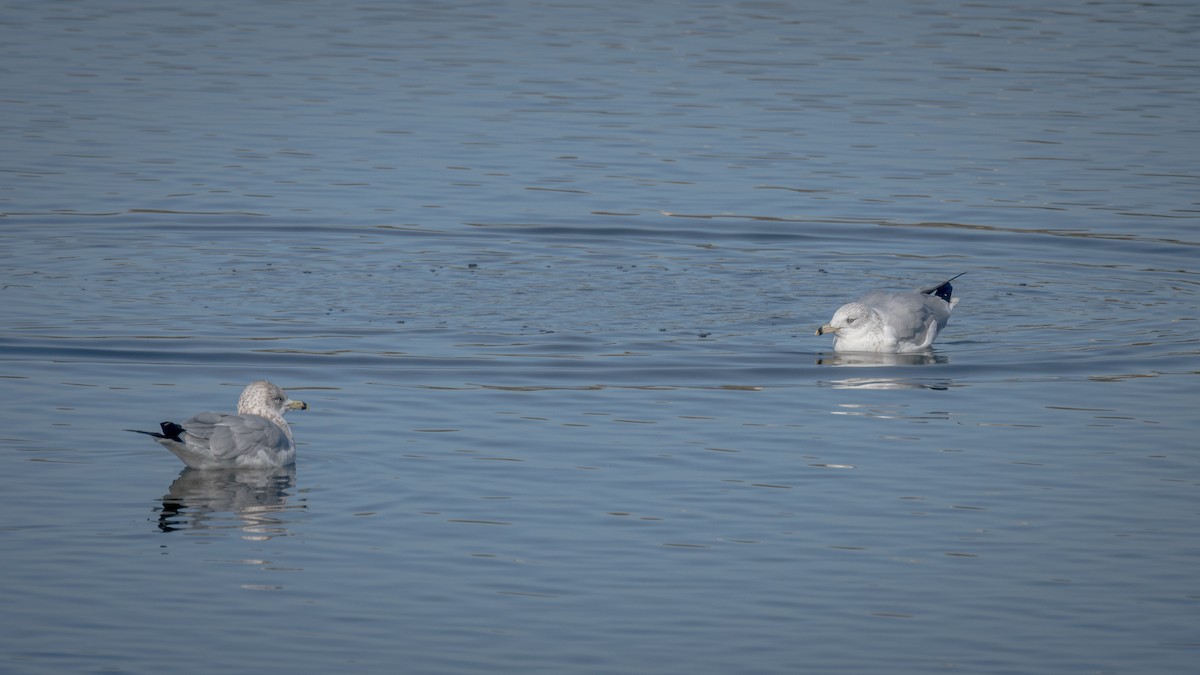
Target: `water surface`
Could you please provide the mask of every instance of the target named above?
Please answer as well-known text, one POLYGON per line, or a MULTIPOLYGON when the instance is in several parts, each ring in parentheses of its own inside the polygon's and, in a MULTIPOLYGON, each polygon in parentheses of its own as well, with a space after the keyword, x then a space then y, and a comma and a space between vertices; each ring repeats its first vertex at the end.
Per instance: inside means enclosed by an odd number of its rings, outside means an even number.
POLYGON ((1198 650, 1197 339, 1197 12, 1187 4, 1043 6, 949 3, 479 3, 461 4, 212 3, 188 10, 120 0, 86 4, 8 3, 0 29, 3 179, 0 183, 0 470, 7 476, 0 500, 0 668, 8 672, 162 672, 169 669, 394 672, 1187 672, 1198 650), (133 429, 232 405, 245 383, 265 376, 312 406, 290 416, 300 450, 288 472, 193 472, 133 429), (864 289, 926 286, 967 271, 954 285, 961 302, 932 354, 912 359, 838 355, 812 330, 864 289))

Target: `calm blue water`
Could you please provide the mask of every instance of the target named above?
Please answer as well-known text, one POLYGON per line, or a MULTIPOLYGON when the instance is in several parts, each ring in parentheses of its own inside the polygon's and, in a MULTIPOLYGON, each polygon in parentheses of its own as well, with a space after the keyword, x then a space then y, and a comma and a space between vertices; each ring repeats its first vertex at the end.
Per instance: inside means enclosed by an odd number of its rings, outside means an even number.
POLYGON ((0 671, 16 673, 108 672, 751 673, 835 672, 1178 673, 1193 670, 1200 648, 1200 422, 1200 257, 1196 109, 1200 108, 1200 13, 1189 4, 753 3, 210 3, 188 9, 119 0, 89 3, 4 3, 0 31, 0 671), (243 385, 265 376, 312 406, 289 416, 300 447, 296 468, 280 473, 191 472, 156 444, 123 430, 232 407, 243 385), (954 287, 962 300, 931 357, 905 360, 839 356, 812 330, 864 289, 926 286, 965 271, 954 287))

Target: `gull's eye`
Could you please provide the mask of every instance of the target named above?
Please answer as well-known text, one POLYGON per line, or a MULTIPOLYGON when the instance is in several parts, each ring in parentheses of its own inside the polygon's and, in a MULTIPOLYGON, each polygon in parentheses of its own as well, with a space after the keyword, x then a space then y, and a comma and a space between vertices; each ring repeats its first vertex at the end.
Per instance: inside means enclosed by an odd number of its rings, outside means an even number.
POLYGON ((853 324, 856 321, 857 317, 849 317, 846 319, 847 325, 853 324))

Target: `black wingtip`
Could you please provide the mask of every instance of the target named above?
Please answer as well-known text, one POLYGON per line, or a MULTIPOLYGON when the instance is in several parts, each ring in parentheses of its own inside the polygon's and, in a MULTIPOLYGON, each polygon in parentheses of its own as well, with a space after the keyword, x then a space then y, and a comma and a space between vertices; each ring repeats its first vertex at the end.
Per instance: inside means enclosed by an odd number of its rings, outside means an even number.
POLYGON ((965 272, 958 274, 939 285, 923 290, 922 293, 935 295, 946 302, 950 302, 951 300, 953 289, 951 282, 967 273, 965 272))
POLYGON ((184 430, 181 425, 169 421, 160 423, 162 433, 131 429, 125 429, 125 431, 147 435, 160 439, 170 439, 178 442, 182 442, 180 435, 184 430))
POLYGON ((157 438, 161 438, 162 436, 160 433, 141 430, 129 429, 125 429, 125 431, 129 432, 142 434, 151 436, 157 438))
POLYGON ((166 421, 159 424, 162 430, 162 437, 181 442, 180 434, 185 430, 180 424, 168 421, 166 421))

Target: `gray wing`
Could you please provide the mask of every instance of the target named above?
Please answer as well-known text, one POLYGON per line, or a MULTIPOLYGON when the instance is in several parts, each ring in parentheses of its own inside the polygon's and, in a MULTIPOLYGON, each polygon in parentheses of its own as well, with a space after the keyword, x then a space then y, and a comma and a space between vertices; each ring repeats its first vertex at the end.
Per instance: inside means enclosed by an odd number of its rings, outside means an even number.
POLYGON ((182 423, 185 435, 182 440, 189 446, 206 446, 214 459, 230 459, 262 449, 277 451, 285 449, 289 444, 287 437, 275 423, 256 415, 230 415, 210 412, 199 414, 182 423))
POLYGON ((874 291, 864 296, 860 302, 870 307, 880 314, 889 336, 900 342, 910 343, 922 347, 931 343, 939 330, 944 327, 950 313, 950 305, 939 297, 918 292, 907 292, 893 293, 881 291, 874 291))

